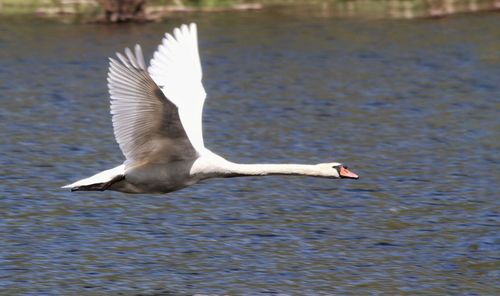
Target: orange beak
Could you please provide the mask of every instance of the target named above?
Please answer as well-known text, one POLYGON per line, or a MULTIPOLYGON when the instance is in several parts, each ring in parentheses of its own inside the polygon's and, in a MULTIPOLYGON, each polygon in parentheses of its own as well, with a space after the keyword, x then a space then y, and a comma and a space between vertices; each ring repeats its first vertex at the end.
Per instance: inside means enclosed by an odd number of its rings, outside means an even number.
POLYGON ((341 178, 358 179, 359 177, 358 175, 350 171, 346 168, 343 165, 340 169, 339 174, 341 178))

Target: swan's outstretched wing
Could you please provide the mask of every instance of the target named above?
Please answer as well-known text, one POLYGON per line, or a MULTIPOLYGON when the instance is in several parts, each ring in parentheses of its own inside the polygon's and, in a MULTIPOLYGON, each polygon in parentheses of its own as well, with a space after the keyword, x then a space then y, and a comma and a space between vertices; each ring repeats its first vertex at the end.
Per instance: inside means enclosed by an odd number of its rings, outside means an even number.
POLYGON ((188 26, 183 24, 180 28, 175 28, 172 35, 167 33, 155 53, 148 70, 152 78, 161 89, 165 95, 170 100, 178 107, 180 119, 188 137, 196 150, 200 152, 204 150, 204 145, 202 131, 202 112, 203 106, 206 96, 202 83, 202 72, 198 50, 196 25, 193 23, 188 26))
POLYGON ((108 76, 108 86, 111 99, 111 112, 115 137, 126 159, 126 167, 152 162, 157 163, 164 163, 175 160, 194 158, 197 153, 186 134, 180 121, 178 109, 162 92, 147 72, 140 45, 135 45, 135 55, 127 48, 124 55, 117 53, 118 60, 110 58, 110 66, 108 76))

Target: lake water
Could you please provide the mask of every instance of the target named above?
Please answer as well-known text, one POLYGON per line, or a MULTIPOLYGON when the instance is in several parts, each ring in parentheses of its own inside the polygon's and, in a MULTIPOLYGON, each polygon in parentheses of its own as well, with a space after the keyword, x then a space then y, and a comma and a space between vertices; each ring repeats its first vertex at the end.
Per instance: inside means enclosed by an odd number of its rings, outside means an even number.
POLYGON ((498 191, 500 178, 500 18, 494 14, 465 15, 450 18, 407 21, 320 18, 274 12, 185 14, 163 23, 118 26, 88 25, 67 25, 10 18, 0 18, 0 290, 3 295, 184 295, 201 294, 224 295, 494 295, 500 292, 500 208, 498 191), (123 158, 113 137, 106 84, 107 56, 140 42, 149 59, 165 31, 187 21, 197 21, 207 98, 204 117, 205 145, 234 162, 343 162, 362 177, 357 181, 291 177, 216 179, 166 195, 129 195, 111 192, 68 192, 58 187, 121 163, 123 158))

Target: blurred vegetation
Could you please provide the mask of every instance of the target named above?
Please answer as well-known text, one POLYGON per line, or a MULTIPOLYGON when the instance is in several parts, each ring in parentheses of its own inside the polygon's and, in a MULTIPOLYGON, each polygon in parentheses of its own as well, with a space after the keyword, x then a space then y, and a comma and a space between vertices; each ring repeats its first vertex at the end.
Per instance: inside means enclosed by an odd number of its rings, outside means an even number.
MULTIPOLYGON (((299 13, 305 11, 316 13, 325 16, 352 16, 375 17, 404 18, 427 17, 439 17, 459 13, 492 10, 500 10, 500 0, 146 0, 145 13, 150 20, 163 18, 170 13, 196 11, 213 11, 233 9, 238 10, 251 10, 269 7, 286 7, 299 13)), ((0 0, 0 14, 34 14, 51 17, 78 16, 92 19, 104 14, 104 9, 99 2, 116 0, 0 0)))

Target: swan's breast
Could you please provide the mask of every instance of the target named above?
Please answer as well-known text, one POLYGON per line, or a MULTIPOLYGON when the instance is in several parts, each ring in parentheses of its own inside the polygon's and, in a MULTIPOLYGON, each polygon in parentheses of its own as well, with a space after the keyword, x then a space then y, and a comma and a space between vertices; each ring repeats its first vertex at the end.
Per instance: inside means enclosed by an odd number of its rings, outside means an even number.
POLYGON ((190 169, 192 165, 192 162, 182 161, 176 161, 163 164, 147 164, 129 169, 125 175, 125 181, 135 188, 140 193, 165 193, 174 191, 196 183, 199 180, 190 175, 190 169))

